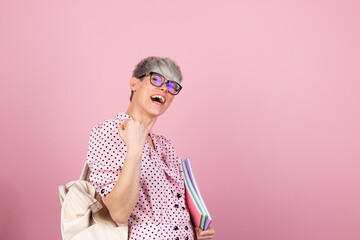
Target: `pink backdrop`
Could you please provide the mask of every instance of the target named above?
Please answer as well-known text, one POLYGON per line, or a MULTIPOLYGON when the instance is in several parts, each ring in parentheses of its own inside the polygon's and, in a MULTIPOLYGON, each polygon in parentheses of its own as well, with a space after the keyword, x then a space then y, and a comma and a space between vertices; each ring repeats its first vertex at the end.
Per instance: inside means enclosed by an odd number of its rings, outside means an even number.
POLYGON ((199 185, 214 219, 215 239, 278 240, 360 240, 360 147, 360 93, 360 6, 358 1, 220 1, 37 1, 0 1, 0 57, 1 155, 0 178, 1 193, 0 238, 8 240, 29 239, 60 239, 60 204, 56 187, 78 177, 85 160, 90 129, 96 124, 126 110, 129 96, 128 82, 135 64, 141 59, 150 55, 169 56, 180 64, 184 75, 183 90, 176 98, 168 112, 157 121, 154 131, 172 139, 178 155, 191 157, 199 185))

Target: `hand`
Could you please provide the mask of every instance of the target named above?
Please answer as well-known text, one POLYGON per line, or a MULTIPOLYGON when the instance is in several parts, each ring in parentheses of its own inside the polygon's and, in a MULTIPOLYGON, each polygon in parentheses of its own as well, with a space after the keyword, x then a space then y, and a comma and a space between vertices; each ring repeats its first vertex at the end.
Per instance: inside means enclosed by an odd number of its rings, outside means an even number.
POLYGON ((213 236, 215 232, 213 226, 212 228, 212 224, 211 223, 209 227, 206 231, 200 230, 202 229, 198 228, 195 229, 196 233, 196 239, 199 240, 209 240, 213 239, 213 236))
POLYGON ((123 124, 119 125, 118 127, 118 131, 120 136, 125 144, 126 144, 128 152, 131 151, 135 153, 141 153, 145 144, 146 139, 149 131, 140 122, 130 119, 126 119, 123 124))

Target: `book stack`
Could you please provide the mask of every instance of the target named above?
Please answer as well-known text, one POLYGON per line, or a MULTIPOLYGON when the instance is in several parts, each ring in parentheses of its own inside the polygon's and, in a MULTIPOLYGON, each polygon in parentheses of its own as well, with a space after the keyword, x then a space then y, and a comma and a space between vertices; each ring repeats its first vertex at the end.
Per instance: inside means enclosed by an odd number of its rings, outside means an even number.
POLYGON ((186 200, 189 208, 192 221, 194 226, 202 229, 203 230, 208 230, 209 226, 212 221, 212 219, 207 209, 195 180, 195 179, 191 165, 190 159, 188 158, 186 159, 181 159, 182 168, 184 173, 185 181, 185 188, 186 200))

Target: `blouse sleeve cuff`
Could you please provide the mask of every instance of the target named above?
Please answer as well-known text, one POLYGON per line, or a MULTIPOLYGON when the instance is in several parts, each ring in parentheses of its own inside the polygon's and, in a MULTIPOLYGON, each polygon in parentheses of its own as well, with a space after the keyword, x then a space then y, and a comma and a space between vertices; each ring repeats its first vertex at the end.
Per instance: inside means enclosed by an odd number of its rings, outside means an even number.
POLYGON ((115 183, 110 183, 108 184, 103 186, 98 190, 98 194, 99 193, 101 197, 105 197, 108 193, 110 193, 115 185, 115 183))

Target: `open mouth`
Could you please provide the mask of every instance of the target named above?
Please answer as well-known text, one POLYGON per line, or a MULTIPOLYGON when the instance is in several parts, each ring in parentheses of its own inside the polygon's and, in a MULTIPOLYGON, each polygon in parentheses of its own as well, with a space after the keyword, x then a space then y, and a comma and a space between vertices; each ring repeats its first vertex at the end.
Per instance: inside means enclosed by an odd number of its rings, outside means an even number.
POLYGON ((164 97, 160 95, 153 95, 150 97, 152 101, 158 104, 162 104, 161 105, 165 103, 166 100, 165 97, 164 97))

